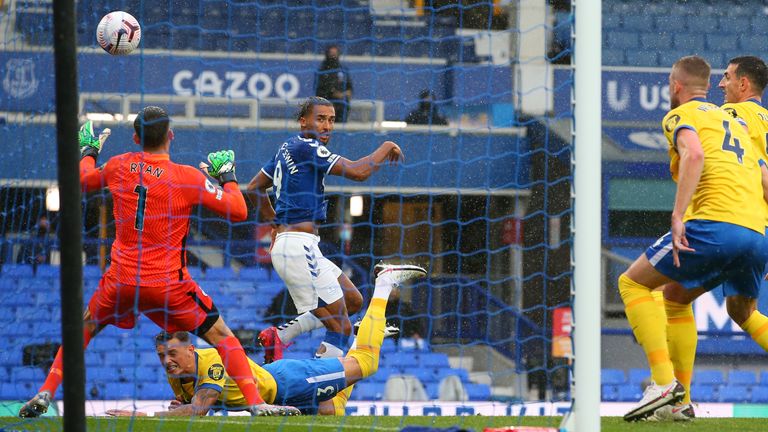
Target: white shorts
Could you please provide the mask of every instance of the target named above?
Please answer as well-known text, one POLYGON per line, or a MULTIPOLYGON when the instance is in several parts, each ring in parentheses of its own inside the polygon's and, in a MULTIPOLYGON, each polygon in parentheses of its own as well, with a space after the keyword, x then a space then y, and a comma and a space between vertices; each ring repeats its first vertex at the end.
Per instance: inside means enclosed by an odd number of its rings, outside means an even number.
POLYGON ((272 265, 286 285, 299 314, 319 308, 319 298, 326 304, 330 304, 342 298, 343 293, 337 278, 343 273, 335 264, 323 256, 318 246, 320 238, 316 235, 299 232, 284 232, 277 235, 274 245, 271 251, 272 265))

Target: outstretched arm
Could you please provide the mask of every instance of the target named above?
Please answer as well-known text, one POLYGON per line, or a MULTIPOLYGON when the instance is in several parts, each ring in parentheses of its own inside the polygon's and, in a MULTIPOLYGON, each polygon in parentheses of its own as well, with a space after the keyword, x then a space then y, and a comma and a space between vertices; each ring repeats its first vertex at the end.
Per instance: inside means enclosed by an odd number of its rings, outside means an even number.
POLYGON ((345 158, 341 157, 337 163, 331 168, 330 174, 344 177, 356 181, 363 181, 368 179, 373 173, 377 171, 382 163, 386 161, 392 163, 396 163, 404 159, 401 149, 397 144, 391 141, 385 141, 371 154, 355 161, 351 161, 345 158))
POLYGON ((226 183, 219 187, 215 186, 202 172, 191 167, 187 167, 187 172, 184 174, 188 182, 184 190, 190 200, 196 204, 200 204, 233 222, 238 222, 246 220, 247 216, 247 209, 244 198, 236 181, 231 181, 226 183))
MULTIPOLYGON (((211 388, 202 388, 196 392, 190 404, 185 404, 179 405, 172 410, 166 411, 155 412, 153 416, 205 416, 218 399, 220 392, 211 388)), ((147 416, 147 413, 129 410, 107 410, 106 414, 112 416, 147 416)))
POLYGON ((262 169, 249 183, 246 188, 246 192, 249 197, 254 197, 259 211, 261 221, 269 223, 273 222, 276 214, 266 190, 273 186, 273 181, 262 169))

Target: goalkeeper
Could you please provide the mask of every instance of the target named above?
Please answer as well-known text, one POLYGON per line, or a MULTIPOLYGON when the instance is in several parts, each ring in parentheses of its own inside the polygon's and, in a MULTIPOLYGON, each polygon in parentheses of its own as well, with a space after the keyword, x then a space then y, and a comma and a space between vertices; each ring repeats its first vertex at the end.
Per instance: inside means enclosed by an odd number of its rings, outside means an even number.
MULTIPOLYGON (((377 277, 373 297, 358 332, 356 344, 344 358, 319 358, 299 360, 277 360, 262 367, 250 360, 250 369, 266 402, 297 406, 307 413, 317 413, 327 415, 343 415, 353 384, 374 374, 378 368, 380 348, 384 337, 386 304, 393 287, 404 281, 426 275, 425 270, 394 266, 383 266, 377 277)), ((205 415, 212 409, 224 409, 237 410, 247 408, 243 395, 224 372, 217 350, 196 348, 191 344, 188 332, 162 333, 155 338, 158 356, 165 369, 175 397, 168 411, 153 413, 157 416, 178 416, 205 415)), ((129 410, 108 410, 107 414, 115 416, 147 415, 129 410)))
MULTIPOLYGON (((79 142, 81 151, 80 172, 81 184, 85 193, 108 187, 113 197, 116 236, 111 252, 111 266, 101 279, 84 315, 84 346, 107 325, 128 329, 134 328, 137 314, 142 313, 167 332, 188 331, 201 337, 215 347, 228 374, 233 377, 244 397, 246 406, 253 415, 289 415, 300 413, 293 407, 275 407, 264 403, 251 373, 247 357, 241 345, 224 322, 212 300, 191 278, 187 270, 185 245, 188 234, 189 216, 194 206, 203 205, 231 221, 244 221, 247 216, 247 209, 235 177, 234 154, 231 150, 208 154, 207 173, 219 181, 218 187, 196 168, 172 162, 169 157, 171 142, 174 138, 168 115, 161 107, 149 106, 139 112, 134 122, 134 140, 143 151, 119 154, 97 169, 96 161, 109 134, 107 128, 96 138, 90 121, 80 129, 79 142)), ((37 417, 46 412, 62 380, 62 352, 60 348, 46 380, 36 396, 26 403, 19 412, 19 417, 37 417)))

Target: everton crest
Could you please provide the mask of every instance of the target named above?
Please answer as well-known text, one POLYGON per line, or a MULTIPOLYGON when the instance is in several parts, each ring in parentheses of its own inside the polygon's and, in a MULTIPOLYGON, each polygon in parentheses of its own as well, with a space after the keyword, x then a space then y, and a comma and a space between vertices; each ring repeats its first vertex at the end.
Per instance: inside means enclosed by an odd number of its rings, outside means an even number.
POLYGON ((19 99, 25 99, 35 94, 37 90, 39 83, 35 75, 35 63, 30 59, 9 59, 6 64, 4 77, 2 83, 3 89, 12 97, 19 99))

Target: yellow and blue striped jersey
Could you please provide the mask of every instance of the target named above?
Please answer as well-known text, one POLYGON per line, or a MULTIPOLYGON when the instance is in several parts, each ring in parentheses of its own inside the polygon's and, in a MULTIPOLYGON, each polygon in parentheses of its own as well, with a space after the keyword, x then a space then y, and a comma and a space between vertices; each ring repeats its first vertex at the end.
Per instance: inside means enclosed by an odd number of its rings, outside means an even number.
POLYGON ((764 234, 766 217, 764 208, 760 170, 758 163, 761 156, 751 143, 749 135, 742 125, 723 109, 702 99, 694 99, 670 111, 663 119, 662 126, 669 143, 670 167, 673 180, 677 182, 680 158, 677 149, 677 134, 682 129, 690 129, 698 134, 704 154, 704 165, 698 185, 683 220, 706 220, 733 223, 764 234))
MULTIPOLYGON (((248 405, 236 382, 227 375, 220 356, 215 348, 207 348, 205 349, 195 349, 196 367, 195 373, 188 379, 174 378, 168 375, 168 381, 177 397, 185 403, 190 403, 196 391, 203 388, 211 388, 220 392, 218 401, 221 408, 246 408, 248 405)), ((277 386, 273 376, 250 359, 248 359, 253 376, 257 381, 258 389, 265 402, 272 403, 275 398, 277 386)))
MULTIPOLYGON (((737 103, 726 103, 721 107, 735 118, 743 120, 746 123, 752 143, 755 148, 759 152, 760 158, 764 163, 768 163, 768 109, 764 108, 758 100, 754 99, 749 99, 748 101, 737 103)), ((762 199, 766 213, 766 226, 768 226, 768 204, 762 199)))

